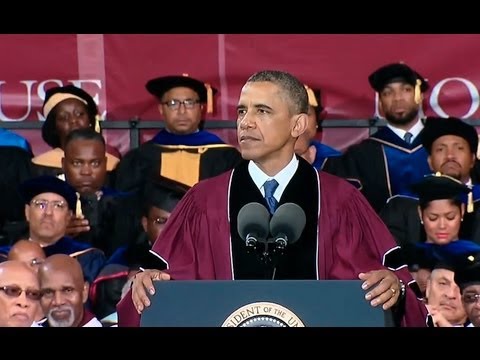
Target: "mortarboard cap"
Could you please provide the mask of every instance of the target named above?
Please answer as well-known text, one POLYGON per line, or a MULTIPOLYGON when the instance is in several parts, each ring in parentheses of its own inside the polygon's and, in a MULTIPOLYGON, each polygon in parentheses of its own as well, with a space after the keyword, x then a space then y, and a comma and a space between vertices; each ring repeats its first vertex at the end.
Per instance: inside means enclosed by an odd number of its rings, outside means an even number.
POLYGON ((443 245, 428 243, 418 243, 414 245, 415 253, 413 259, 418 268, 433 270, 436 269, 447 269, 455 272, 466 264, 472 253, 473 254, 480 253, 480 245, 472 241, 466 240, 457 240, 443 245))
POLYGON ((465 287, 475 284, 480 284, 480 250, 478 250, 464 255, 461 263, 457 265, 455 272, 454 279, 455 283, 459 286, 460 290, 463 291, 465 287))
POLYGON ((48 89, 45 94, 45 98, 42 110, 45 120, 42 127, 42 137, 45 142, 53 148, 60 146, 60 140, 56 132, 55 119, 51 111, 61 102, 68 99, 76 99, 82 102, 86 105, 90 120, 91 119, 95 119, 94 123, 91 124, 97 132, 100 132, 98 108, 93 98, 84 90, 73 85, 67 85, 65 86, 60 86, 48 89))
POLYGON ((217 89, 208 84, 188 76, 186 73, 182 75, 175 75, 160 77, 149 80, 146 84, 146 89, 153 95, 160 99, 161 99, 166 92, 173 88, 180 87, 186 87, 191 89, 198 94, 200 102, 207 104, 207 113, 213 113, 213 96, 217 93, 217 89))
POLYGON ((463 201, 467 199, 467 195, 471 192, 471 188, 455 178, 437 172, 437 173, 425 176, 421 181, 412 185, 412 190, 418 195, 420 204, 435 200, 448 199, 456 199, 460 201, 463 201))
POLYGON ((77 196, 74 188, 64 181, 52 176, 40 176, 27 180, 20 185, 20 191, 26 204, 29 204, 32 199, 36 196, 43 193, 55 193, 63 197, 67 202, 70 210, 74 211, 76 206, 77 196))
POLYGON ((415 87, 415 101, 420 104, 420 93, 423 93, 428 90, 429 86, 428 82, 418 73, 405 64, 401 63, 393 63, 381 67, 372 73, 368 78, 368 80, 372 88, 377 92, 381 92, 388 84, 396 82, 402 82, 407 83, 415 87))
POLYGON ((321 100, 321 90, 319 89, 314 89, 305 84, 304 85, 304 86, 307 92, 309 105, 316 108, 320 108, 320 112, 323 108, 321 100))
POLYGON ((144 199, 145 208, 148 209, 152 206, 162 209, 171 213, 181 199, 190 188, 190 187, 184 184, 165 177, 160 176, 148 182, 145 188, 144 199))
POLYGON ((453 135, 458 136, 466 140, 469 144, 471 153, 476 154, 478 146, 478 134, 474 127, 457 118, 451 117, 446 118, 438 117, 428 117, 425 122, 425 126, 423 130, 420 134, 423 146, 429 154, 431 154, 433 142, 439 138, 446 135, 453 135))

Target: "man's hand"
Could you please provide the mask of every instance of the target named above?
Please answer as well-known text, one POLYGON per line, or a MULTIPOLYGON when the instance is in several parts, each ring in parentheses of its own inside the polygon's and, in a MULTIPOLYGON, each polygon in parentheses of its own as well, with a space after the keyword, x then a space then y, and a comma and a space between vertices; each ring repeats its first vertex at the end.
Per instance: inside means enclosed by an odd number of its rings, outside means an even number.
POLYGON ((368 291, 365 296, 365 299, 373 306, 383 305, 382 306, 385 311, 397 303, 401 292, 401 285, 397 276, 390 270, 382 269, 384 270, 376 270, 365 273, 359 273, 359 279, 364 281, 361 288, 368 291), (376 284, 376 286, 372 288, 376 284))
POLYGON ((89 221, 82 216, 75 217, 77 216, 72 216, 72 217, 67 227, 66 231, 66 235, 73 237, 77 236, 78 235, 83 232, 87 232, 90 230, 89 221))
POLYGON ((444 316, 437 308, 430 305, 426 305, 428 311, 432 318, 433 323, 435 327, 453 327, 453 326, 444 316))
POLYGON ((150 306, 150 301, 146 293, 147 289, 152 296, 155 292, 152 280, 153 281, 170 280, 170 275, 159 270, 151 270, 149 269, 142 272, 137 273, 133 280, 132 287, 132 300, 136 309, 140 315, 144 308, 150 306))

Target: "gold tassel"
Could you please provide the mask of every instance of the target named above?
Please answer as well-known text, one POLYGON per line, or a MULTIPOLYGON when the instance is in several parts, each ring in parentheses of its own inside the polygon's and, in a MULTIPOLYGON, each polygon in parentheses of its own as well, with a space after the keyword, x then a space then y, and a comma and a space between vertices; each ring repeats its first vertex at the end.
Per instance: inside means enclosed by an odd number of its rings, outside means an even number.
POLYGON ((417 79, 414 93, 414 101, 418 104, 420 104, 422 100, 421 97, 421 85, 422 83, 420 79, 417 79))
POLYGON ((318 107, 318 103, 314 93, 312 89, 309 86, 305 85, 304 86, 307 92, 308 96, 309 105, 314 107, 318 107))
POLYGON ((95 118, 95 130, 97 133, 101 133, 100 123, 101 117, 98 113, 95 118))
POLYGON ((473 192, 469 192, 468 197, 467 209, 467 213, 472 213, 474 211, 473 196, 473 192))
POLYGON ((207 113, 213 114, 213 91, 210 84, 206 83, 205 82, 205 86, 207 90, 207 113))
POLYGON ((77 195, 76 207, 75 216, 78 217, 83 217, 83 215, 81 203, 80 199, 80 195, 77 191, 76 195, 77 195))

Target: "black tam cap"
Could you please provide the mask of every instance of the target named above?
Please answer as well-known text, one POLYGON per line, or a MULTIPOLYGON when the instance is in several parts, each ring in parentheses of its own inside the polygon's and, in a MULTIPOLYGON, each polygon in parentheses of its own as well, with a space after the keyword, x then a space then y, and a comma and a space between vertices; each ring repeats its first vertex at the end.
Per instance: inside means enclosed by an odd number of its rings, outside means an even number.
POLYGON ((153 95, 160 99, 161 99, 166 92, 173 88, 180 87, 186 87, 191 89, 198 94, 200 102, 207 104, 207 112, 212 113, 213 111, 213 96, 219 91, 208 83, 204 83, 187 75, 172 75, 168 76, 160 77, 149 80, 146 84, 146 89, 153 95))
POLYGON ((181 199, 190 188, 190 187, 184 184, 165 177, 158 177, 148 182, 145 188, 144 198, 145 210, 147 210, 153 206, 171 213, 181 199))
POLYGON ((389 64, 382 67, 373 72, 368 78, 370 85, 375 91, 380 92, 384 89, 386 85, 396 82, 402 82, 407 83, 415 87, 418 85, 422 93, 428 90, 429 86, 427 81, 418 73, 405 64, 401 63, 392 63, 394 64, 389 64))
POLYGON ((418 195, 420 204, 429 202, 434 200, 449 199, 453 199, 467 203, 467 195, 471 192, 471 188, 454 178, 440 173, 425 176, 421 181, 412 185, 412 190, 418 195))
POLYGON ((69 209, 73 211, 75 210, 77 196, 74 188, 64 181, 52 176, 39 176, 26 181, 20 185, 20 191, 26 204, 29 204, 32 199, 36 196, 43 193, 54 193, 60 195, 67 201, 69 209))
POLYGON ((428 117, 425 122, 425 127, 420 134, 423 145, 429 154, 431 154, 433 142, 439 138, 446 135, 453 135, 458 136, 466 140, 470 147, 470 152, 476 155, 478 144, 478 135, 476 129, 472 126, 457 118, 451 117, 446 118, 436 117, 428 117))
POLYGON ((68 85, 64 86, 60 86, 51 88, 46 91, 44 103, 42 109, 45 120, 42 127, 42 137, 45 142, 53 148, 60 146, 60 140, 56 130, 54 111, 52 112, 57 105, 63 101, 69 99, 76 99, 84 103, 87 109, 91 125, 96 127, 96 118, 98 114, 98 108, 93 98, 84 90, 73 85, 68 85))
POLYGON ((462 292, 468 285, 480 284, 480 251, 476 251, 469 254, 465 254, 462 264, 456 268, 454 279, 455 282, 459 287, 462 292))

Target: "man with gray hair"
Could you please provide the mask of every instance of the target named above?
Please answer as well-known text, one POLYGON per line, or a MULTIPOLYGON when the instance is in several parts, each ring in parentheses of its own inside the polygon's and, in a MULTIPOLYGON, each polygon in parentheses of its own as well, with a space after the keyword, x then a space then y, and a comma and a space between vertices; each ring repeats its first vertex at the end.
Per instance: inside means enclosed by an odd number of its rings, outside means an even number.
POLYGON ((75 259, 67 255, 61 254, 49 256, 44 263, 40 266, 39 273, 40 286, 42 295, 41 304, 43 310, 46 315, 47 319, 43 324, 46 327, 102 327, 100 321, 87 309, 85 305, 88 299, 89 289, 89 283, 84 278, 82 268, 79 262, 75 259))

